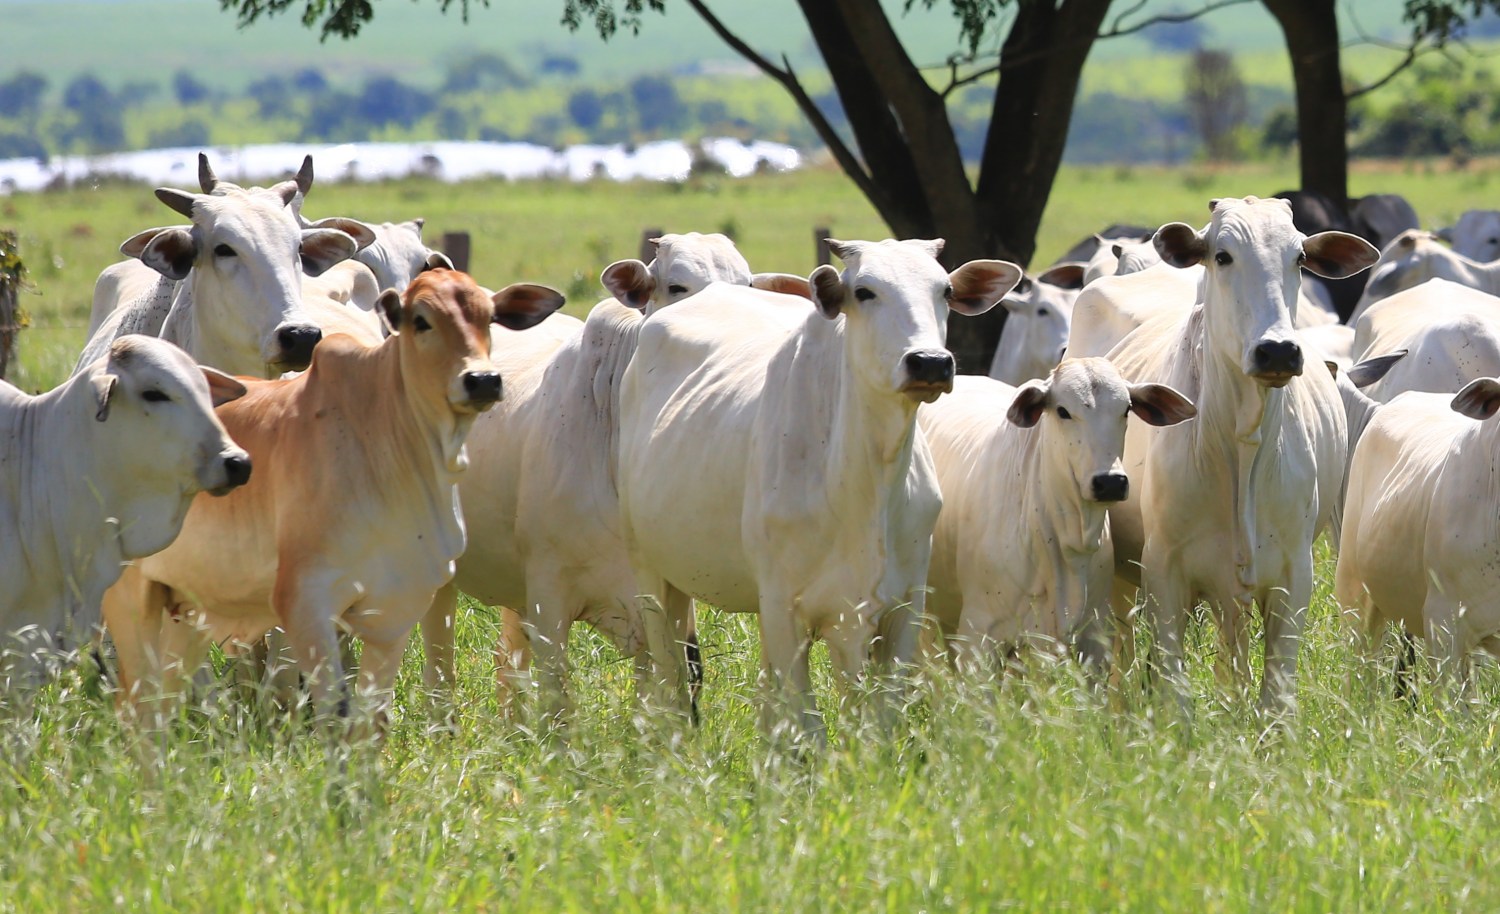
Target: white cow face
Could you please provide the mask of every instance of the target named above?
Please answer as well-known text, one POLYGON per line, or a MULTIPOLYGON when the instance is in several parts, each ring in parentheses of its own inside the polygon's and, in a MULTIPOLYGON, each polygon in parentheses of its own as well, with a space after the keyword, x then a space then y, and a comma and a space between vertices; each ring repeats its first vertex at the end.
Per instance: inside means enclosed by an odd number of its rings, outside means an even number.
POLYGON ((1108 360, 1097 358, 1063 360, 1046 379, 1031 380, 1020 388, 1006 416, 1012 423, 1027 429, 1041 424, 1043 460, 1051 479, 1069 480, 1077 489, 1076 493, 1050 493, 1057 497, 1078 498, 1085 502, 1108 503, 1124 501, 1130 490, 1122 462, 1127 416, 1132 413, 1153 426, 1173 425, 1194 416, 1197 410, 1182 394, 1162 384, 1128 384, 1108 360))
POLYGON ((1045 377, 1062 358, 1067 345, 1074 303, 1082 286, 1084 267, 1081 263, 1058 264, 1037 277, 1025 277, 1000 301, 1008 315, 989 371, 990 377, 1017 386, 1028 379, 1045 377))
POLYGON ((337 229, 352 235, 360 248, 352 258, 368 267, 375 276, 379 288, 404 291, 416 275, 430 269, 454 269, 453 265, 447 256, 426 246, 421 237, 424 220, 419 218, 399 223, 368 224, 342 217, 330 217, 311 223, 311 227, 337 229))
MULTIPOLYGON (((107 356, 85 370, 94 394, 94 419, 101 423, 110 447, 100 452, 130 479, 133 489, 144 492, 180 491, 185 501, 201 490, 219 496, 248 481, 251 467, 249 455, 232 441, 212 408, 242 396, 247 388, 240 382, 213 369, 198 366, 184 352, 165 340, 128 334, 114 341, 107 356)), ((121 534, 128 557, 152 554, 168 544, 141 538, 163 533, 125 524, 121 534)))
POLYGON ((846 264, 843 273, 822 265, 809 277, 815 303, 826 318, 845 317, 845 356, 856 376, 876 392, 904 395, 914 402, 930 402, 951 389, 956 367, 952 354, 946 349, 946 321, 950 309, 969 316, 987 311, 1018 282, 1023 273, 1015 264, 986 260, 972 261, 947 274, 935 260, 944 245, 942 239, 869 242, 845 242, 828 239, 830 250, 846 264))
POLYGON ((1204 300, 1209 338, 1221 357, 1239 366, 1245 374, 1267 388, 1283 387, 1303 371, 1304 359, 1294 327, 1301 268, 1328 278, 1343 278, 1367 268, 1378 260, 1378 251, 1365 240, 1343 232, 1323 232, 1308 238, 1293 226, 1290 206, 1285 200, 1249 198, 1214 200, 1210 224, 1200 232, 1180 222, 1160 227, 1153 241, 1163 260, 1182 269, 1202 262, 1206 269, 1204 300))
POLYGON ((1481 263, 1500 259, 1500 211, 1490 210, 1470 210, 1463 214, 1456 225, 1447 232, 1454 252, 1481 263))
POLYGON ((657 249, 655 259, 648 265, 634 259, 614 262, 601 273, 601 282, 614 298, 626 305, 644 311, 647 315, 696 293, 715 281, 744 286, 751 285, 752 275, 748 264, 729 238, 721 234, 692 233, 668 234, 652 240, 657 249))
POLYGON ((216 363, 250 372, 249 365, 269 366, 272 372, 305 368, 322 331, 302 307, 300 274, 317 275, 355 253, 355 241, 346 233, 332 229, 300 229, 288 206, 297 191, 294 181, 267 188, 242 189, 221 183, 213 194, 194 194, 168 188, 157 189, 159 199, 194 222, 190 229, 170 228, 152 230, 128 240, 121 251, 139 257, 144 263, 176 281, 192 277, 193 307, 201 341, 216 363))

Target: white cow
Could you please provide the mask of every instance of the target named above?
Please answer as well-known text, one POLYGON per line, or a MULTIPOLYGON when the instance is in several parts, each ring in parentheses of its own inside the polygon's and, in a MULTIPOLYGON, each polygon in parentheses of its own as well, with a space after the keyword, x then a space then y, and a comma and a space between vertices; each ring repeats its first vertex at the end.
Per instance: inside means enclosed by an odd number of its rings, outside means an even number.
POLYGON ((1319 361, 1306 371, 1294 324, 1302 268, 1337 279, 1373 265, 1379 252, 1357 236, 1331 231, 1307 237, 1296 230, 1285 200, 1215 200, 1209 225, 1201 231, 1179 222, 1161 227, 1155 240, 1165 262, 1177 267, 1205 266, 1200 302, 1178 320, 1149 322, 1122 341, 1109 356, 1127 379, 1168 383, 1195 401, 1199 417, 1193 424, 1162 429, 1133 425, 1127 437, 1126 470, 1142 482, 1140 493, 1111 511, 1118 576, 1127 581, 1142 576, 1147 618, 1153 623, 1159 669, 1181 689, 1184 683, 1183 635, 1189 610, 1202 599, 1215 611, 1224 645, 1222 670, 1244 676, 1248 614, 1252 601, 1260 607, 1266 634, 1262 708, 1294 708, 1297 653, 1312 586, 1312 546, 1317 533, 1333 520, 1346 462, 1347 430, 1334 379, 1319 361))
POLYGON ((571 624, 586 620, 610 638, 625 655, 644 658, 634 602, 637 590, 619 526, 616 462, 620 380, 631 359, 643 321, 714 282, 807 292, 804 278, 754 273, 727 236, 689 233, 662 236, 650 266, 634 259, 610 264, 600 279, 615 298, 596 305, 581 329, 545 351, 537 344, 515 355, 507 344, 494 347, 507 384, 506 401, 478 422, 470 437, 471 467, 460 487, 471 543, 458 565, 453 585, 441 592, 423 629, 431 656, 443 661, 428 668, 429 685, 452 681, 452 625, 439 620, 450 615, 458 589, 502 610, 502 642, 499 648, 501 701, 508 710, 533 661, 546 713, 560 715, 565 705, 565 653, 571 624))
POLYGON ((1385 248, 1350 319, 1353 324, 1376 303, 1399 292, 1417 287, 1435 278, 1444 279, 1494 295, 1500 295, 1500 262, 1478 262, 1462 255, 1440 243, 1433 234, 1420 231, 1409 231, 1401 234, 1385 248))
POLYGON ((1494 595, 1500 580, 1500 500, 1493 481, 1500 475, 1500 428, 1492 418, 1500 405, 1500 380, 1482 377, 1454 395, 1406 392, 1380 408, 1360 441, 1350 471, 1348 509, 1335 579, 1335 596, 1341 605, 1361 617, 1369 645, 1379 645, 1388 621, 1396 622, 1407 634, 1426 638, 1426 649, 1443 677, 1467 685, 1470 653, 1477 648, 1500 652, 1500 619, 1494 595))
POLYGON ((165 204, 192 220, 192 226, 153 229, 130 238, 120 249, 160 273, 155 285, 145 289, 119 278, 120 264, 106 270, 105 286, 139 296, 112 309, 92 334, 75 370, 80 370, 105 352, 114 338, 129 332, 146 332, 178 344, 197 360, 236 374, 267 377, 305 367, 322 332, 301 307, 301 277, 304 270, 314 276, 355 253, 355 241, 346 233, 332 229, 299 229, 287 206, 298 190, 291 180, 271 188, 231 189, 216 194, 194 194, 163 187, 155 192, 165 204))
POLYGON ((201 368, 176 347, 149 337, 130 335, 114 340, 105 355, 50 392, 33 398, 0 381, 0 581, 0 686, 35 683, 53 655, 87 641, 99 625, 100 600, 118 578, 124 563, 163 549, 177 536, 190 503, 200 490, 220 495, 250 478, 250 456, 230 439, 212 407, 243 395, 243 384, 212 369, 201 368))
POLYGON ((1476 378, 1500 374, 1500 298, 1442 279, 1435 279, 1379 301, 1356 320, 1354 350, 1362 359, 1406 349, 1410 354, 1367 391, 1374 399, 1385 403, 1406 390, 1453 393, 1476 378))
POLYGON ((1148 321, 1162 314, 1180 316, 1190 309, 1197 295, 1202 278, 1202 270, 1182 269, 1160 263, 1136 272, 1101 278, 1083 288, 1074 304, 1073 317, 1066 349, 1071 357, 1104 356, 1130 333, 1148 321))
POLYGON ((989 371, 989 377, 1017 386, 1028 379, 1044 377, 1060 360, 1067 345, 1074 302, 1083 286, 1084 265, 1076 263, 1057 264, 1036 277, 1025 276, 1001 303, 1008 313, 989 371))
POLYGON ((1453 227, 1442 230, 1438 235, 1450 243, 1454 252, 1474 261, 1483 263, 1500 259, 1500 210, 1469 210, 1464 213, 1453 227))
MULTIPOLYGON (((661 697, 670 708, 686 708, 684 657, 678 641, 691 595, 729 612, 759 612, 765 672, 803 734, 820 741, 825 730, 813 704, 807 659, 811 641, 821 635, 844 684, 859 680, 872 653, 886 671, 914 658, 933 528, 941 502, 925 438, 914 422, 918 406, 951 389, 956 362, 944 345, 947 312, 982 313, 1020 280, 1020 268, 1000 261, 972 261, 947 274, 936 262, 942 241, 829 242, 846 269, 821 266, 810 276, 814 304, 719 283, 645 322, 621 391, 620 495, 626 536, 642 595, 642 619, 661 697)), ((778 717, 768 704, 766 723, 778 717)))
POLYGON ((1114 563, 1106 507, 1127 497, 1129 483, 1121 462, 1128 413, 1152 425, 1174 424, 1195 415, 1192 404, 1171 388, 1155 384, 1127 384, 1104 358, 1062 360, 1046 380, 1031 380, 1018 389, 991 379, 960 376, 952 393, 919 410, 918 418, 929 444, 945 504, 934 532, 926 611, 951 640, 955 655, 982 661, 993 657, 997 648, 1014 648, 1030 643, 1067 646, 1097 672, 1106 669, 1112 633, 1109 600, 1114 563))

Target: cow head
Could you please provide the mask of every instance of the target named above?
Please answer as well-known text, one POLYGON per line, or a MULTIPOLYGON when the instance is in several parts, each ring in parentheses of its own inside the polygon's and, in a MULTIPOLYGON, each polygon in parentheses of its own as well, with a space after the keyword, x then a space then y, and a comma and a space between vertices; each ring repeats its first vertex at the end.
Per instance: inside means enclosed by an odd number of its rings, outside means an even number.
POLYGON ((1007 316, 990 370, 990 376, 1015 386, 1029 379, 1044 377, 1062 359, 1069 335, 1073 305, 1082 286, 1085 266, 1076 262, 1054 265, 1039 276, 1023 278, 1001 301, 1007 316))
POLYGON ((729 238, 721 234, 690 233, 668 234, 652 240, 657 254, 649 265, 639 260, 623 260, 610 264, 601 275, 601 282, 613 297, 623 304, 649 314, 698 292, 711 283, 717 281, 743 286, 751 284, 752 275, 748 264, 729 238))
POLYGON ((944 243, 941 239, 872 242, 827 240, 831 251, 845 263, 843 272, 826 265, 818 267, 809 278, 815 305, 827 319, 845 318, 845 357, 857 378, 876 391, 903 395, 915 402, 930 402, 951 389, 957 364, 945 345, 948 310, 967 315, 980 314, 994 306, 1020 279, 1023 271, 1013 264, 990 260, 973 260, 948 274, 936 261, 944 243))
POLYGON ((154 229, 129 239, 120 249, 171 279, 189 281, 197 330, 196 350, 202 359, 244 374, 273 375, 306 367, 322 332, 301 307, 301 272, 316 275, 354 254, 355 242, 346 232, 330 229, 300 229, 288 206, 298 189, 290 180, 271 188, 243 189, 220 182, 213 194, 195 194, 168 188, 157 189, 157 196, 175 211, 191 219, 192 226, 154 229))
POLYGON ((1482 263, 1500 259, 1500 211, 1490 210, 1469 210, 1462 215, 1456 225, 1444 231, 1445 239, 1451 243, 1453 251, 1472 260, 1482 263))
POLYGON ((1436 276, 1452 276, 1456 270, 1444 269, 1444 261, 1469 266, 1461 256, 1441 244, 1437 235, 1421 230, 1408 230, 1397 235, 1382 251, 1379 261, 1372 270, 1360 302, 1359 312, 1375 302, 1419 285, 1436 276))
POLYGON ((1122 461, 1127 417, 1131 412, 1152 426, 1172 426, 1197 414, 1192 402, 1170 387, 1152 383, 1130 384, 1122 378, 1113 364, 1102 358, 1064 359, 1046 379, 1030 380, 1020 387, 1006 415, 1011 423, 1026 428, 1041 425, 1041 447, 1046 473, 1078 487, 1077 496, 1084 502, 1111 503, 1125 500, 1130 492, 1122 461))
POLYGON ((1374 265, 1380 254, 1372 245, 1353 234, 1330 231, 1306 237, 1293 226, 1291 208, 1285 200, 1251 198, 1214 200, 1210 225, 1200 231, 1180 222, 1161 226, 1153 240, 1164 262, 1182 268, 1202 263, 1206 269, 1203 302, 1208 335, 1221 356, 1239 366, 1246 375, 1265 387, 1283 387, 1302 372, 1305 359, 1293 328, 1302 268, 1326 278, 1344 278, 1374 265))
MULTIPOLYGON (((250 456, 231 441, 213 408, 242 396, 247 388, 239 381, 214 369, 201 367, 173 344, 153 337, 126 335, 114 340, 107 355, 83 371, 92 392, 90 407, 110 445, 98 451, 129 479, 134 492, 179 492, 185 501, 200 490, 219 495, 247 482, 250 476, 250 456)), ((142 540, 164 532, 123 524, 121 534, 128 557, 147 555, 166 547, 167 543, 142 540)))
POLYGON ((378 307, 399 345, 402 375, 425 402, 439 400, 450 412, 471 416, 489 408, 502 398, 501 377, 491 361, 489 324, 496 323, 513 330, 525 330, 563 306, 564 296, 548 287, 518 282, 490 296, 466 273, 439 269, 419 273, 403 292, 387 288, 378 299, 378 307))

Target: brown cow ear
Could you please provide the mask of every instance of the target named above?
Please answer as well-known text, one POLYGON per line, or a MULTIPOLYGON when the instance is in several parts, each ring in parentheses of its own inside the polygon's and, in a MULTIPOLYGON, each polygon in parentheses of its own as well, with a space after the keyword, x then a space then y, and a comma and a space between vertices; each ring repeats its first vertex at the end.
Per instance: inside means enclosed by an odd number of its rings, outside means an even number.
POLYGON ((645 310, 656 288, 656 281, 645 263, 637 259, 629 259, 611 263, 601 274, 601 283, 613 298, 621 303, 637 310, 645 310))
POLYGON ((754 274, 751 279, 750 286, 757 289, 791 295, 811 300, 812 296, 811 286, 806 278, 790 274, 769 272, 754 274))
POLYGON ((363 250, 375 242, 377 238, 374 229, 370 226, 358 220, 346 217, 325 217, 310 224, 307 228, 326 228, 341 231, 353 238, 356 244, 356 250, 363 250))
POLYGON ((1031 428, 1037 424, 1046 408, 1050 394, 1050 381, 1045 379, 1031 379, 1021 386, 1007 412, 1007 419, 1013 424, 1023 428, 1031 428))
POLYGON ((950 273, 948 279, 952 292, 948 304, 953 311, 966 316, 974 316, 988 311, 1017 285, 1025 274, 1019 266, 1005 261, 993 260, 976 260, 966 263, 950 273))
POLYGON ((185 279, 189 273, 197 256, 197 244, 190 231, 184 228, 173 227, 157 232, 142 248, 139 255, 141 262, 171 280, 178 281, 185 279))
POLYGON ((391 334, 399 333, 402 326, 402 302, 400 292, 393 288, 383 290, 377 300, 377 311, 381 316, 391 334))
POLYGON ((1303 252, 1305 256, 1304 268, 1317 275, 1333 279, 1341 279, 1361 272, 1377 263, 1381 253, 1365 239, 1348 233, 1327 230, 1306 238, 1303 243, 1303 252))
POLYGON ((1398 361, 1408 354, 1408 350, 1403 348, 1387 354, 1363 360, 1350 368, 1347 373, 1348 379, 1357 388, 1366 387, 1382 379, 1398 361))
POLYGON ((1454 411, 1477 420, 1488 419, 1500 410, 1500 379, 1482 377, 1470 382, 1455 395, 1450 405, 1454 411))
POLYGON ((1175 222, 1161 226, 1153 237, 1153 243, 1164 262, 1178 268, 1185 268, 1196 265, 1202 261, 1207 253, 1207 245, 1203 236, 1199 231, 1184 223, 1175 222))

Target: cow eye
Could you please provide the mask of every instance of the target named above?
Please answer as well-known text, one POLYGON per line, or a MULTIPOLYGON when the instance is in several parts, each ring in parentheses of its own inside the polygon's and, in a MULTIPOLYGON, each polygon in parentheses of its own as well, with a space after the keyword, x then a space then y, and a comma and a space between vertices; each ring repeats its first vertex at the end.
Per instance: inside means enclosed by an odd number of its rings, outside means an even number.
POLYGON ((1023 277, 1012 290, 1017 294, 1024 295, 1030 291, 1033 284, 1029 277, 1023 277))
POLYGON ((142 399, 148 402, 168 402, 171 398, 162 391, 154 389, 148 389, 142 393, 142 399))
POLYGON ((951 301, 954 297, 954 290, 951 284, 950 284, 945 287, 943 295, 945 300, 951 301))
POLYGON ((680 284, 669 284, 668 288, 668 292, 673 295, 681 295, 688 292, 688 288, 680 284))
POLYGON ((1221 250, 1215 254, 1215 261, 1218 265, 1227 266, 1233 262, 1232 256, 1226 251, 1221 250))
POLYGON ((869 301, 875 298, 875 293, 870 289, 863 287, 856 288, 855 295, 856 299, 860 301, 869 301))
POLYGON ((1048 316, 1050 312, 1047 308, 1043 307, 1038 309, 1036 313, 1038 317, 1042 317, 1044 318, 1048 316))
POLYGON ((1060 406, 1057 409, 1057 414, 1060 419, 1069 420, 1072 418, 1068 410, 1060 406))
POLYGON ((221 257, 233 257, 238 256, 233 248, 226 244, 220 243, 214 249, 214 255, 221 257))
POLYGON ((428 320, 423 315, 416 315, 413 320, 413 327, 415 331, 420 332, 430 331, 432 327, 428 320))
POLYGON ((1304 250, 1298 254, 1297 261, 1296 261, 1299 266, 1306 264, 1307 256, 1304 250))

